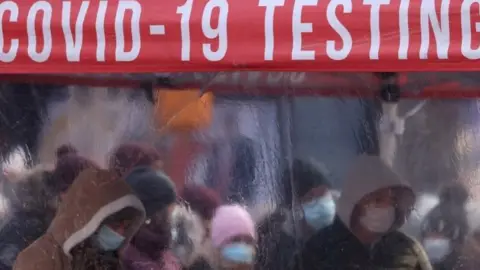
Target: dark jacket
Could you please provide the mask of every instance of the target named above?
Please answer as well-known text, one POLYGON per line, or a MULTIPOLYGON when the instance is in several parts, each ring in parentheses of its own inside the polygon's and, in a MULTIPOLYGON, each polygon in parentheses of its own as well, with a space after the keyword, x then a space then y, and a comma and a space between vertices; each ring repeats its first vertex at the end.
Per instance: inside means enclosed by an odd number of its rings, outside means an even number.
POLYGON ((16 258, 19 253, 44 234, 50 224, 55 211, 52 205, 53 199, 45 184, 50 176, 50 171, 40 165, 28 171, 17 174, 14 178, 4 182, 2 188, 3 193, 9 201, 9 214, 10 218, 5 225, 0 231, 0 270, 7 269, 11 269, 16 258))
POLYGON ((454 183, 448 185, 443 188, 439 195, 440 203, 428 213, 422 225, 421 232, 421 238, 423 242, 429 235, 442 236, 450 240, 451 248, 451 252, 444 258, 440 261, 433 264, 435 270, 448 270, 453 269, 457 262, 464 246, 469 229, 466 209, 466 203, 469 196, 469 192, 463 185, 454 183))
POLYGON ((207 174, 206 185, 211 188, 217 190, 220 194, 225 196, 228 201, 232 202, 241 203, 250 201, 254 194, 254 188, 253 183, 255 176, 256 163, 254 141, 249 138, 244 136, 240 136, 229 143, 215 143, 212 150, 211 159, 207 166, 207 174), (226 180, 221 178, 223 176, 218 175, 219 167, 223 165, 222 162, 221 152, 222 148, 230 146, 232 155, 233 155, 229 169, 230 177, 230 183, 221 183, 226 180), (227 186, 226 190, 218 190, 218 188, 223 186, 226 184, 227 186), (223 193, 227 191, 227 195, 223 193))
MULTIPOLYGON (((404 222, 400 220, 401 215, 397 216, 397 221, 388 232, 375 243, 370 246, 366 246, 359 241, 350 228, 352 218, 356 218, 353 213, 359 201, 366 195, 377 190, 389 187, 401 188, 402 192, 397 198, 402 202, 407 202, 401 195, 408 191, 410 197, 413 193, 407 184, 403 182, 389 167, 376 157, 362 156, 348 173, 342 190, 342 194, 337 204, 337 217, 332 225, 316 233, 306 244, 296 262, 295 269, 316 270, 352 270, 356 269, 361 270, 432 270, 431 266, 423 249, 419 243, 413 239, 398 231, 398 229, 404 222)), ((409 210, 414 202, 395 207, 398 213, 409 210)))
POLYGON ((137 249, 133 245, 129 245, 126 249, 124 254, 124 258, 122 258, 122 264, 125 270, 177 270, 181 269, 177 260, 175 256, 168 250, 162 250, 158 252, 158 258, 154 259, 150 256, 144 253, 137 249))
POLYGON ((292 269, 293 267, 295 255, 300 251, 300 237, 295 237, 295 231, 292 224, 287 225, 288 221, 285 213, 281 210, 277 210, 263 221, 260 224, 258 228, 258 241, 257 260, 255 265, 255 269, 260 270, 266 270, 270 269, 274 270, 283 270, 292 269))
POLYGON ((454 267, 450 269, 457 270, 476 270, 480 269, 480 243, 473 237, 472 233, 468 238, 465 243, 454 267))
POLYGON ((43 235, 47 229, 49 224, 44 218, 44 214, 39 213, 17 212, 0 232, 0 270, 7 269, 11 269, 18 254, 37 239, 43 235))
POLYGON ((326 228, 318 233, 306 244, 301 255, 297 260, 296 269, 313 270, 317 269, 326 270, 352 270, 356 269, 361 270, 381 270, 385 269, 400 270, 421 270, 432 269, 420 244, 411 238, 402 233, 397 231, 390 233, 372 247, 365 246, 354 236, 338 217, 332 226, 326 228))
POLYGON ((192 266, 187 267, 183 267, 182 270, 211 270, 213 269, 210 265, 206 259, 200 258, 191 265, 192 266))
POLYGON ((454 205, 440 202, 427 216, 422 226, 421 235, 422 240, 425 240, 429 233, 431 233, 444 236, 450 240, 452 249, 451 253, 444 258, 441 262, 435 263, 433 265, 435 270, 451 270, 455 266, 464 246, 468 229, 467 215, 463 205, 454 205))
POLYGON ((208 270, 213 269, 208 258, 210 255, 210 259, 214 257, 210 243, 207 237, 207 231, 201 218, 197 213, 186 207, 176 207, 171 219, 172 229, 175 233, 175 237, 172 238, 171 250, 175 253, 179 262, 182 266, 182 270, 208 270))

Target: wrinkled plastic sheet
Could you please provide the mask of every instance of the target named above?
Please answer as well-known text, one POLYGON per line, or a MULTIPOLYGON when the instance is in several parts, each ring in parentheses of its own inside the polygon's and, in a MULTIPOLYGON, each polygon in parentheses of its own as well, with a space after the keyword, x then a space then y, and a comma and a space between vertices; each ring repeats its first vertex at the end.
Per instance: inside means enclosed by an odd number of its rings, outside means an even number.
MULTIPOLYGON (((222 160, 212 154, 213 144, 229 143, 238 138, 247 139, 254 146, 254 192, 245 202, 256 221, 260 221, 274 211, 283 196, 278 186, 283 171, 294 158, 313 160, 323 166, 325 175, 333 184, 333 189, 340 195, 346 172, 360 153, 378 154, 380 150, 378 122, 382 115, 380 102, 376 97, 380 87, 379 79, 374 74, 282 72, 243 72, 221 73, 189 73, 115 76, 107 75, 98 77, 103 79, 118 78, 133 80, 140 86, 145 82, 154 82, 160 78, 167 78, 174 89, 199 88, 205 91, 214 91, 217 95, 212 126, 189 134, 189 143, 201 145, 201 149, 186 160, 178 183, 190 183, 207 184, 207 169, 212 163, 222 167, 222 160), (227 137, 225 115, 233 115, 237 129, 236 138, 227 137)), ((54 163, 54 148, 64 143, 71 143, 79 149, 81 154, 106 167, 107 156, 117 144, 131 140, 149 141, 164 153, 169 153, 176 140, 185 139, 176 133, 159 134, 154 127, 153 106, 144 94, 132 95, 131 87, 90 88, 84 85, 45 86, 33 81, 28 84, 14 84, 5 82, 1 93, 0 120, 2 124, 2 143, 5 169, 11 167, 14 149, 20 147, 33 162, 54 163), (39 96, 29 102, 26 97, 34 94, 39 96), (112 88, 125 90, 110 94, 112 88)), ((480 191, 476 189, 477 184, 480 114, 475 96, 478 78, 477 73, 414 73, 399 75, 400 90, 408 96, 400 100, 398 107, 399 115, 405 115, 421 102, 427 101, 420 110, 406 119, 404 132, 397 135, 397 146, 393 165, 396 171, 411 184, 420 198, 410 221, 404 228, 413 235, 418 235, 423 218, 438 201, 437 192, 443 184, 461 181, 473 193, 469 204, 474 204, 480 191), (418 95, 426 90, 435 93, 436 88, 451 92, 454 88, 472 93, 450 98, 433 94, 427 100, 418 95)), ((15 165, 17 170, 25 170, 25 164, 15 165)), ((477 221, 472 213, 471 223, 474 227, 477 221)), ((174 157, 167 154, 164 160, 174 157)), ((88 74, 77 77, 88 78, 88 74)))

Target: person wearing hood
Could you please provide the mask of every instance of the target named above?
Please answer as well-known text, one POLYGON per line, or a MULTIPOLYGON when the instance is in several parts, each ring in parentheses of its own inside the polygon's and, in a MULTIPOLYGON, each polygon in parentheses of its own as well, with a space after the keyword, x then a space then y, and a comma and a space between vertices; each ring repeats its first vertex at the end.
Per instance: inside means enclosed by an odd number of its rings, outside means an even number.
POLYGON ((12 218, 0 232, 0 238, 2 241, 0 244, 0 269, 11 269, 18 253, 28 246, 35 240, 40 237, 45 233, 53 218, 61 197, 81 171, 88 168, 98 168, 94 163, 85 158, 76 155, 76 149, 68 145, 63 145, 57 149, 57 162, 54 168, 48 165, 40 164, 24 173, 14 176, 15 179, 10 179, 4 183, 3 188, 4 193, 8 199, 12 212, 11 214, 12 218))
POLYGON ((337 216, 332 225, 316 233, 306 244, 296 263, 295 269, 322 270, 384 269, 397 270, 428 270, 432 269, 427 257, 421 245, 398 230, 404 224, 410 213, 415 202, 415 196, 409 185, 402 181, 396 173, 378 157, 362 155, 348 172, 344 181, 341 196, 337 204, 337 216))
POLYGON ((145 223, 134 237, 127 247, 121 259, 122 263, 126 270, 161 270, 181 269, 177 261, 170 249, 172 233, 171 224, 171 217, 176 205, 176 192, 175 187, 171 180, 164 174, 149 167, 137 167, 126 176, 125 180, 130 186, 138 197, 142 202, 146 210, 147 218, 145 223))
POLYGON ((120 267, 118 255, 123 245, 127 243, 145 221, 145 210, 142 203, 135 195, 128 185, 110 172, 96 169, 87 169, 80 174, 66 193, 47 232, 40 238, 19 254, 13 269, 20 270, 115 270, 120 267))
POLYGON ((221 197, 213 190, 203 186, 195 185, 190 184, 184 187, 181 193, 181 197, 186 204, 185 207, 178 207, 174 213, 174 217, 173 226, 176 232, 173 241, 172 249, 181 263, 184 270, 204 270, 211 269, 212 260, 210 234, 211 222, 216 210, 221 205, 221 197))
POLYGON ((457 261, 465 243, 466 237, 468 233, 468 223, 466 209, 466 205, 469 195, 468 190, 460 183, 453 183, 443 187, 439 195, 439 204, 431 210, 422 224, 421 237, 423 245, 433 265, 435 270, 449 270, 453 268, 457 261))
POLYGON ((281 185, 282 189, 280 193, 282 202, 276 210, 263 221, 259 224, 258 229, 259 241, 256 269, 292 269, 295 255, 299 250, 298 248, 313 234, 332 224, 335 216, 336 208, 335 202, 331 190, 331 183, 324 175, 321 168, 312 163, 297 159, 293 162, 292 167, 284 170, 281 180, 281 185))
POLYGON ((256 234, 255 225, 250 215, 245 208, 239 205, 225 205, 218 208, 212 220, 211 229, 211 238, 214 257, 214 264, 212 268, 216 270, 250 270, 254 268, 256 249, 256 234))

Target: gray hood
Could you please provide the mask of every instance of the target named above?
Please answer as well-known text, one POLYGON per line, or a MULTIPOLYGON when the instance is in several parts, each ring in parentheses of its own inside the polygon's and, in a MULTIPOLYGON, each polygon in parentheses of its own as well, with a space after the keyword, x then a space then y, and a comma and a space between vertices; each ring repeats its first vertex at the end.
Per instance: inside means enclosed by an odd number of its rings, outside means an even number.
MULTIPOLYGON (((408 183, 404 182, 396 173, 377 156, 372 156, 362 155, 357 159, 355 163, 347 173, 343 183, 342 192, 337 204, 337 214, 343 223, 349 228, 351 224, 351 217, 354 209, 358 202, 365 196, 377 190, 390 187, 395 187, 404 188, 410 193, 410 196, 414 196, 413 191, 408 183)), ((412 205, 403 205, 406 209, 400 209, 409 213, 408 210, 412 208, 415 200, 412 200, 412 205)), ((394 226, 396 230, 398 226, 394 226)))

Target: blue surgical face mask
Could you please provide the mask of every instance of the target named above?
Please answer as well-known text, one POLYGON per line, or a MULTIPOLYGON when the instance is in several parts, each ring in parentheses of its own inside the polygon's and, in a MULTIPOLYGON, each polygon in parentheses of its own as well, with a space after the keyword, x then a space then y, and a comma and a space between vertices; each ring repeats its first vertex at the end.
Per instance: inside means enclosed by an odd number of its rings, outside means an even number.
POLYGON ((113 251, 118 249, 122 244, 125 240, 125 237, 112 230, 112 229, 107 226, 104 225, 100 227, 96 236, 97 243, 102 250, 107 251, 113 251))
POLYGON ((248 244, 244 243, 233 243, 227 245, 222 248, 221 253, 224 259, 225 259, 231 262, 241 264, 252 264, 254 263, 255 251, 254 247, 248 244))
POLYGON ((319 230, 324 228, 332 224, 335 216, 336 208, 335 202, 331 196, 323 196, 325 197, 318 198, 302 205, 302 207, 304 214, 304 218, 308 225, 314 229, 319 230))

